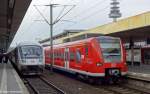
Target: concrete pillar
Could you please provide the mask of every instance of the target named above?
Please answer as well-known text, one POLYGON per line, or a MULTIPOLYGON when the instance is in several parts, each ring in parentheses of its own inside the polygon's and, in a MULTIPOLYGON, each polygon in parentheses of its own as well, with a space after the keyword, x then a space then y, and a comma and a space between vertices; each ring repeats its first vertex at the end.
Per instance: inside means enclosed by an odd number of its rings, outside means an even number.
POLYGON ((131 64, 133 67, 134 63, 134 43, 132 38, 130 38, 130 43, 131 55, 131 64))

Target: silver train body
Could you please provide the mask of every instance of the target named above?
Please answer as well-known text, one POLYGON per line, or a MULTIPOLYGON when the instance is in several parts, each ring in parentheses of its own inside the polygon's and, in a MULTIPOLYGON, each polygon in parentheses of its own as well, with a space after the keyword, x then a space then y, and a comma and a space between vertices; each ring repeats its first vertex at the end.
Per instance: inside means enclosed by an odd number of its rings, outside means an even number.
POLYGON ((22 75, 39 75, 43 73, 43 70, 45 66, 44 61, 44 52, 42 46, 38 44, 28 43, 20 43, 19 45, 12 50, 8 52, 8 54, 9 58, 22 75))

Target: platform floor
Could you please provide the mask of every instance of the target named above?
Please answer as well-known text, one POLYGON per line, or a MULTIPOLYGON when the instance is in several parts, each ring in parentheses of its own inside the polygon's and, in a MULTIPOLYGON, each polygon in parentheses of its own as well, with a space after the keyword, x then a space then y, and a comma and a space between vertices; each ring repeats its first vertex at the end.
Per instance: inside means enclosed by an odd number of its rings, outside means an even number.
POLYGON ((130 72, 135 72, 139 73, 150 74, 150 65, 146 64, 142 64, 140 65, 135 65, 133 66, 129 65, 128 68, 130 72))
POLYGON ((29 92, 28 92, 26 87, 24 85, 22 81, 12 66, 9 62, 7 64, 3 63, 0 63, 0 94, 29 94, 29 92))
POLYGON ((130 76, 134 76, 132 77, 144 79, 150 81, 150 65, 146 64, 140 64, 142 65, 137 66, 139 65, 131 65, 133 66, 129 65, 128 68, 129 69, 128 74, 130 76))

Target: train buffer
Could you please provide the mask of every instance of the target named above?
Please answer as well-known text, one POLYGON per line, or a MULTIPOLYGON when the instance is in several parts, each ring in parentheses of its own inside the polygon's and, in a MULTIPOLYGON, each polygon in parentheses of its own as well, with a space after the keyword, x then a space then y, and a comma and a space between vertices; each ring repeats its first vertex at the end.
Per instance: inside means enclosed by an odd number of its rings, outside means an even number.
POLYGON ((27 89, 24 85, 22 81, 17 73, 10 63, 4 64, 6 63, 0 63, 0 94, 29 94, 29 93, 27 89))

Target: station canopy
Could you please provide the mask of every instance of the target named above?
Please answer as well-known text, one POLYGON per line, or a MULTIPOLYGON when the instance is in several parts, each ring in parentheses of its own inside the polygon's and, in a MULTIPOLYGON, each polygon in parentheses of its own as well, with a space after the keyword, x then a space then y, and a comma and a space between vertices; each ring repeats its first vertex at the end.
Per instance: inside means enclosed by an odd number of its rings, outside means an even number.
POLYGON ((150 12, 145 12, 147 13, 144 13, 134 16, 124 19, 122 19, 116 22, 111 23, 101 26, 94 28, 89 30, 88 32, 97 32, 107 35, 111 36, 120 37, 126 44, 126 42, 130 42, 131 38, 134 42, 138 42, 147 40, 147 38, 150 38, 150 12))
POLYGON ((146 12, 138 15, 123 19, 116 21, 118 22, 107 23, 109 24, 104 24, 104 25, 89 29, 89 30, 75 34, 71 36, 62 38, 63 40, 66 39, 70 39, 77 38, 79 36, 83 35, 87 33, 90 34, 90 33, 95 34, 93 33, 98 34, 106 35, 110 36, 119 37, 125 42, 123 43, 129 43, 130 41, 131 40, 135 42, 147 41, 145 40, 150 39, 150 12, 146 12))
POLYGON ((31 0, 1 0, 0 3, 0 53, 6 52, 6 51, 10 45, 20 25, 27 10, 31 2, 31 0))

